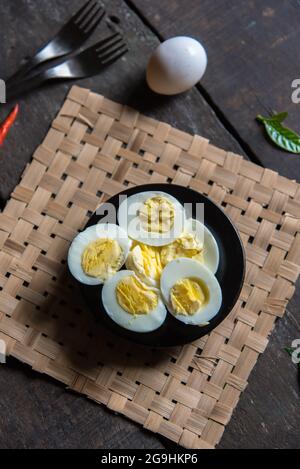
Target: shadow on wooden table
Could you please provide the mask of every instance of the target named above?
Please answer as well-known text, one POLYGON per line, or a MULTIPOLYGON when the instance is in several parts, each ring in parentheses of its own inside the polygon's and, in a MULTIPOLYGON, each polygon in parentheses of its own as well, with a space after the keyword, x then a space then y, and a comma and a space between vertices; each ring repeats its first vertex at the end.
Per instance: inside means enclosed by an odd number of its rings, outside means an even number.
POLYGON ((154 92, 148 87, 144 73, 138 77, 137 80, 129 85, 127 93, 127 98, 126 102, 129 106, 139 110, 142 113, 146 114, 155 109, 156 110, 165 106, 169 104, 175 98, 172 96, 160 95, 154 92))

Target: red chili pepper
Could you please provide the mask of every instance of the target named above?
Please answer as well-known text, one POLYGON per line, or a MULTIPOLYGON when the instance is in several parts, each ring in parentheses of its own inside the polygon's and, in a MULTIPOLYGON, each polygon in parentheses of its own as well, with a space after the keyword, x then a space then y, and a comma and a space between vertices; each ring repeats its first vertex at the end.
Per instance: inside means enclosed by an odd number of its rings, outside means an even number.
POLYGON ((11 112, 6 119, 0 126, 0 146, 3 144, 6 137, 9 131, 16 119, 19 111, 19 105, 17 104, 11 112))

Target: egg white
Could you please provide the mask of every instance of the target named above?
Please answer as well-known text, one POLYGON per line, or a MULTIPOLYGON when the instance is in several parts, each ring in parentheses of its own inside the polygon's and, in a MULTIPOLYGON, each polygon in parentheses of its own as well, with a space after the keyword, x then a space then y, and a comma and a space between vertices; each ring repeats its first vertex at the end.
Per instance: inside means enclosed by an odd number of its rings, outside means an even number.
POLYGON ((204 265, 210 269, 214 275, 218 269, 219 263, 219 250, 218 245, 214 237, 209 229, 202 223, 199 220, 190 218, 191 219, 186 220, 184 232, 191 233, 195 234, 198 239, 203 242, 203 257, 204 265))
POLYGON ((159 291, 155 290, 158 295, 158 304, 154 310, 147 314, 137 315, 133 316, 123 309, 118 303, 116 295, 116 289, 119 282, 124 278, 132 275, 137 278, 133 271, 123 270, 118 272, 111 278, 105 282, 102 291, 102 302, 106 312, 111 319, 120 326, 126 329, 136 332, 144 333, 153 331, 159 328, 165 320, 167 312, 165 307, 159 295, 159 291))
POLYGON ((177 319, 185 324, 198 325, 203 325, 209 322, 219 311, 222 304, 222 292, 218 281, 211 271, 209 269, 199 262, 188 258, 179 258, 170 262, 164 269, 161 276, 160 288, 164 300, 171 314, 177 319), (172 287, 176 284, 176 282, 185 278, 197 278, 202 280, 206 285, 209 291, 209 302, 198 310, 194 315, 188 316, 177 314, 173 311, 170 302, 170 295, 172 287))
POLYGON ((130 251, 127 258, 126 263, 126 268, 135 272, 136 276, 141 279, 142 282, 149 286, 156 287, 156 289, 159 285, 159 279, 157 280, 152 277, 153 276, 148 276, 143 268, 138 268, 134 256, 137 249, 139 249, 138 245, 130 251))
POLYGON ((108 223, 104 224, 99 223, 88 228, 76 236, 71 245, 68 254, 68 266, 71 273, 78 281, 87 285, 99 285, 104 283, 103 279, 90 276, 83 271, 81 263, 83 253, 88 244, 98 239, 105 238, 115 240, 118 242, 123 252, 124 259, 123 260, 122 265, 124 264, 128 255, 132 242, 128 237, 126 232, 118 225, 108 223))
POLYGON ((176 198, 166 193, 158 191, 154 192, 149 191, 135 194, 129 197, 120 204, 118 211, 118 219, 120 226, 128 232, 128 236, 131 238, 151 246, 162 246, 170 243, 180 236, 183 230, 185 221, 185 211, 183 207, 176 198), (137 212, 146 200, 156 197, 156 196, 160 196, 169 200, 174 205, 174 225, 169 232, 163 233, 152 233, 143 229, 138 218, 137 212))

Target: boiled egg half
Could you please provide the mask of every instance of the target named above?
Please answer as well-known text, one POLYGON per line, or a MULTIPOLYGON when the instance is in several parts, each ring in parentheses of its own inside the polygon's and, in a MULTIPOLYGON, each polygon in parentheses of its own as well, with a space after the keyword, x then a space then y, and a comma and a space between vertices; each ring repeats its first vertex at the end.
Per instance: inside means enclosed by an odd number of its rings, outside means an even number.
POLYGON ((163 192, 150 192, 150 191, 132 195, 124 200, 120 205, 118 212, 118 220, 121 227, 127 231, 130 238, 150 246, 160 246, 168 244, 180 236, 184 228, 185 218, 185 212, 183 207, 175 197, 163 192))
POLYGON ((160 286, 163 298, 171 314, 177 319, 185 324, 196 325, 205 325, 219 312, 222 302, 222 292, 218 281, 211 271, 201 263, 192 259, 183 258, 179 258, 167 264, 162 273, 160 286))
POLYGON ((106 223, 108 224, 98 224, 88 228, 76 236, 70 247, 68 255, 68 264, 70 272, 79 282, 89 285, 97 285, 102 284, 116 273, 124 264, 128 255, 131 245, 131 241, 128 237, 126 232, 118 225, 106 223))
POLYGON ((211 273, 216 273, 219 263, 219 251, 217 243, 214 237, 208 228, 198 220, 190 218, 185 223, 184 230, 180 237, 162 248, 160 255, 161 264, 165 266, 174 259, 186 257, 201 262, 213 272, 211 273))
POLYGON ((150 332, 159 328, 165 320, 167 312, 159 293, 159 290, 150 287, 144 283, 137 277, 133 271, 126 270, 122 270, 105 282, 102 291, 102 302, 105 309, 110 318, 121 327, 136 332, 150 332))
POLYGON ((160 278, 163 267, 161 260, 161 248, 158 246, 152 246, 134 241, 133 242, 132 247, 129 253, 126 261, 126 265, 127 269, 134 271, 138 277, 142 279, 142 281, 149 285, 155 286, 159 287, 160 278))

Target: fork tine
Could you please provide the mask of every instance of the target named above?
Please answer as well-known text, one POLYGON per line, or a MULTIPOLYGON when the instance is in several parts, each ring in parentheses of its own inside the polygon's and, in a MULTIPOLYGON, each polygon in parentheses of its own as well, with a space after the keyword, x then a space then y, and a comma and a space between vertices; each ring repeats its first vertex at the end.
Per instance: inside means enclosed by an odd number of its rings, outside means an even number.
POLYGON ((117 54, 122 53, 122 56, 127 50, 127 46, 124 42, 123 44, 119 44, 111 49, 106 51, 98 56, 102 64, 107 63, 107 61, 114 60, 114 55, 117 54))
POLYGON ((108 43, 117 37, 122 37, 120 33, 114 33, 104 38, 94 45, 93 48, 96 51, 106 44, 108 43))
POLYGON ((98 7, 94 6, 89 13, 87 13, 83 19, 77 24, 78 26, 81 30, 85 30, 102 9, 101 7, 97 8, 98 7))
POLYGON ((124 42, 122 36, 114 38, 113 39, 107 42, 103 45, 95 49, 98 54, 98 56, 114 46, 121 42, 124 42))
POLYGON ((83 27, 84 24, 91 13, 92 13, 96 6, 100 6, 99 5, 96 0, 91 0, 84 11, 85 12, 81 15, 80 16, 76 22, 79 27, 83 27))
POLYGON ((108 65, 111 64, 116 61, 120 58, 126 53, 128 52, 128 49, 126 45, 116 53, 107 59, 102 61, 103 66, 104 65, 108 65))
POLYGON ((90 35, 95 29, 101 21, 105 14, 105 11, 102 9, 100 9, 101 11, 97 18, 92 22, 88 26, 86 30, 85 28, 85 33, 88 35, 90 35))
POLYGON ((100 6, 97 7, 95 4, 94 8, 92 8, 90 12, 86 14, 84 18, 81 21, 80 19, 80 24, 78 24, 79 28, 83 30, 87 28, 89 25, 94 19, 98 14, 98 13, 102 11, 102 7, 100 6))
POLYGON ((90 5, 93 0, 89 0, 76 12, 72 17, 70 21, 75 22, 77 22, 80 17, 84 12, 86 8, 90 5))

